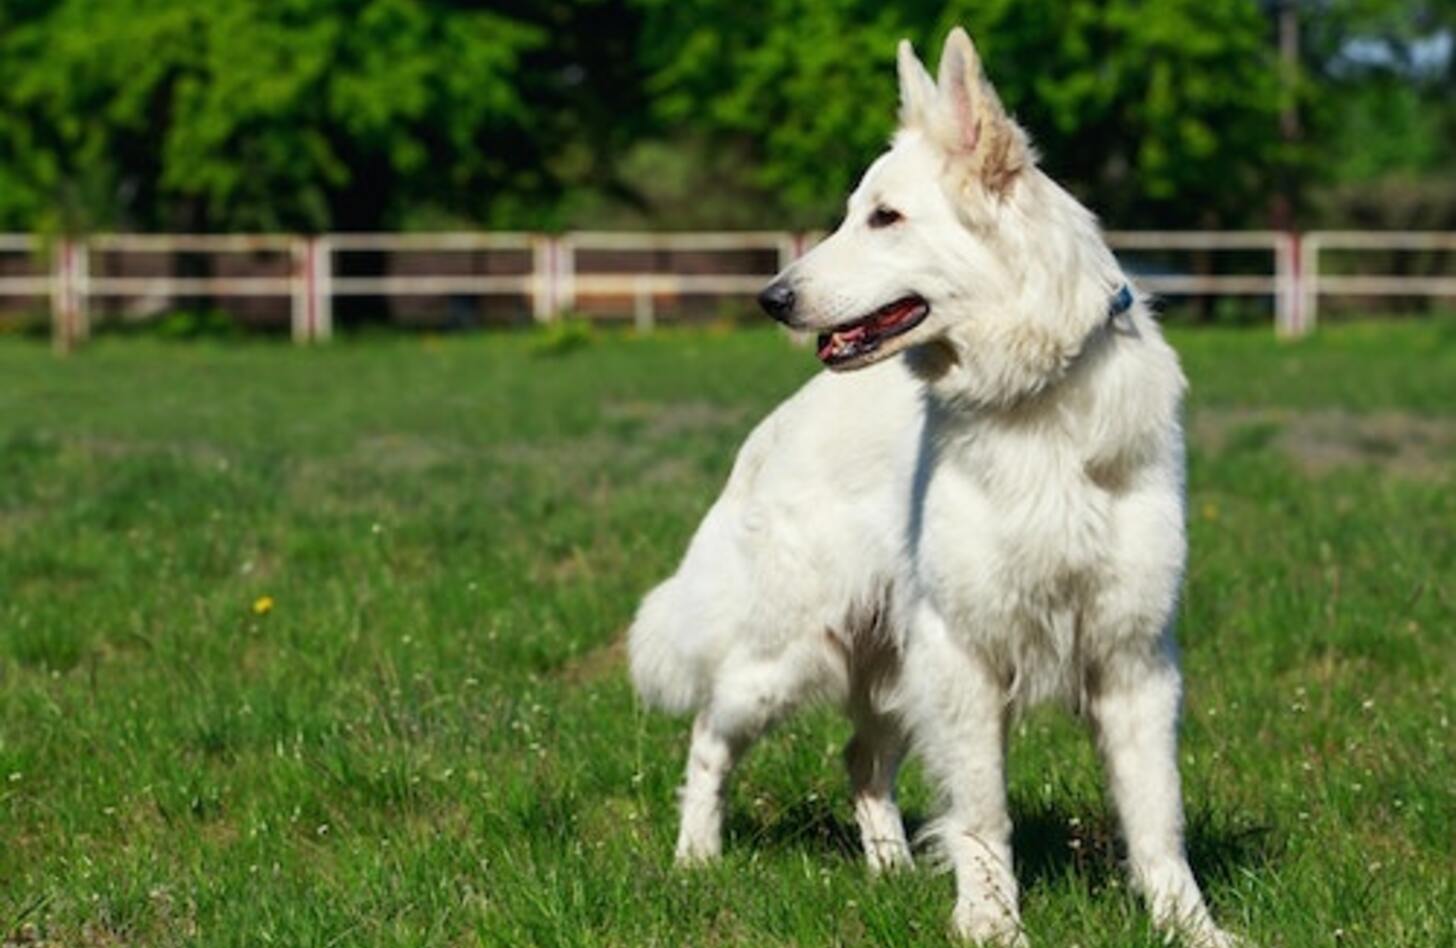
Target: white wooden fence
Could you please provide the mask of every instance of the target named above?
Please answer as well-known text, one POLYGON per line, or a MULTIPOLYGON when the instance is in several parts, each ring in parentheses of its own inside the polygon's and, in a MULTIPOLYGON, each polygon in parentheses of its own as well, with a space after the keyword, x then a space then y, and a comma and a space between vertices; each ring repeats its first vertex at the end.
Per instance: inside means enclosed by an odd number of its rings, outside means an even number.
MULTIPOLYGON (((55 346, 66 352, 88 336, 92 305, 100 299, 165 299, 182 296, 288 298, 293 338, 301 344, 326 340, 332 335, 334 299, 345 297, 515 296, 530 300, 533 318, 544 323, 592 298, 627 302, 639 329, 654 325, 660 300, 696 296, 752 297, 774 273, 809 248, 820 235, 784 232, 644 233, 573 232, 562 235, 469 232, 457 233, 285 235, 107 234, 45 242, 31 235, 0 234, 0 257, 33 261, 24 274, 0 269, 0 297, 49 298, 55 346), (455 252, 517 254, 522 264, 506 273, 418 273, 352 277, 339 272, 339 257, 349 253, 426 253, 438 261, 455 252), (143 255, 204 254, 216 260, 243 254, 250 260, 274 257, 273 275, 177 276, 167 266, 161 275, 115 275, 95 262, 110 255, 143 255), (753 252, 762 264, 745 272, 665 272, 650 267, 626 270, 581 265, 594 254, 692 254, 703 260, 717 254, 753 252)), ((1112 231, 1106 236, 1115 250, 1125 252, 1238 253, 1263 257, 1264 263, 1256 273, 1146 272, 1136 278, 1142 288, 1163 296, 1248 296, 1272 298, 1278 335, 1299 336, 1315 328, 1320 298, 1338 295, 1456 297, 1456 276, 1340 275, 1321 273, 1322 252, 1448 251, 1456 258, 1456 232, 1274 232, 1112 231)))

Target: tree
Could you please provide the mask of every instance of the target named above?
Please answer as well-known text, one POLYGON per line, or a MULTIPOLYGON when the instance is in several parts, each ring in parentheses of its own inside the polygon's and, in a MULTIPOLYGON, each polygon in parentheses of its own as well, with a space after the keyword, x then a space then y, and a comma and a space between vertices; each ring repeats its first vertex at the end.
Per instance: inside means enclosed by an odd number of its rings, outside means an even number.
POLYGON ((856 175, 882 146, 894 123, 894 45, 899 36, 910 36, 932 59, 950 26, 962 22, 976 38, 1003 98, 1040 143, 1049 170, 1120 222, 1234 226, 1261 219, 1275 167, 1296 158, 1278 139, 1279 81, 1266 18, 1247 0, 1166 0, 1157 4, 1128 0, 999 0, 875 3, 858 0, 771 0, 749 7, 723 0, 640 0, 647 14, 644 43, 659 111, 665 120, 756 143, 759 180, 809 217, 825 223, 856 175))
POLYGON ((932 60, 949 26, 961 22, 973 33, 1004 99, 1042 149, 1045 167, 1118 226, 1263 226, 1275 192, 1407 193, 1428 226, 1456 214, 1448 170, 1456 159, 1456 0, 1300 0, 1302 80, 1291 86, 1279 65, 1273 15, 1284 0, 773 0, 431 0, 0 0, 0 229, 289 229, 472 226, 544 229, 623 222, 644 226, 825 226, 833 221, 850 186, 894 131, 894 43, 904 35, 932 60), (1278 118, 1297 95, 1304 136, 1285 141, 1278 118))
POLYGON ((461 4, 373 0, 63 0, 6 4, 0 20, 0 223, 10 227, 232 229, 313 229, 393 226, 429 207, 471 219, 488 219, 501 195, 550 195, 552 183, 521 171, 535 167, 530 115, 514 81, 522 56, 545 41, 541 31, 514 19, 461 4))
POLYGON ((1456 150, 1456 0, 1332 0, 1317 17, 1306 18, 1304 43, 1309 74, 1311 124, 1326 159, 1317 166, 1319 182, 1315 211, 1319 218, 1339 226, 1359 226, 1437 229, 1456 228, 1456 150))

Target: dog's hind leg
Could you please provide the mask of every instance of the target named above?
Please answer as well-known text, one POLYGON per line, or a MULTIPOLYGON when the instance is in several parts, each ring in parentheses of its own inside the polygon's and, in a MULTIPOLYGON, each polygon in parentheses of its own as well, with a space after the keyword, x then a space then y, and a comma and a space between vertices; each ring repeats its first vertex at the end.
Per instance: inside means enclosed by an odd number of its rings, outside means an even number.
POLYGON ((1170 932, 1176 931, 1197 948, 1229 948, 1240 943, 1214 925, 1184 853, 1183 810, 1176 756, 1176 723, 1180 698, 1180 678, 1172 656, 1157 643, 1143 642, 1118 650, 1101 664, 1090 691, 1089 710, 1126 840, 1132 879, 1144 896, 1158 926, 1170 932))
POLYGON ((896 774, 905 751, 906 737, 897 720, 866 705, 851 706, 850 714, 855 726, 855 733, 845 749, 845 760, 850 777, 855 813, 870 871, 874 873, 906 867, 912 864, 912 858, 895 795, 896 774))
MULTIPOLYGON (((882 703, 893 679, 898 676, 901 658, 895 637, 878 624, 883 616, 876 614, 875 620, 850 638, 852 645, 839 647, 847 662, 849 691, 846 711, 856 729, 843 754, 849 775, 856 818, 870 871, 874 873, 908 867, 913 862, 901 815, 895 797, 895 780, 909 740, 898 714, 887 712, 882 703)), ((830 636, 831 642, 839 643, 838 637, 830 636)))
POLYGON ((728 781, 735 766, 758 737, 795 707, 821 679, 825 663, 815 650, 792 646, 773 658, 727 662, 714 682, 711 697, 695 719, 685 781, 681 791, 681 821, 675 857, 679 865, 692 865, 711 861, 719 856, 728 781))
POLYGON ((753 739, 748 735, 728 733, 716 723, 710 707, 700 712, 694 721, 685 781, 680 791, 681 819, 675 858, 680 866, 694 865, 712 861, 720 855, 722 826, 728 781, 734 766, 753 739))

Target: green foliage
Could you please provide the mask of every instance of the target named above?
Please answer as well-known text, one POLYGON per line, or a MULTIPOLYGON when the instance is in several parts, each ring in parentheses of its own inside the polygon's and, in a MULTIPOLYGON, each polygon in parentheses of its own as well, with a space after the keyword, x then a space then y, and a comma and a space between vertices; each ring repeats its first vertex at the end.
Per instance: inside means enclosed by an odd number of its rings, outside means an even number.
MULTIPOLYGON (((923 867, 900 878, 870 880, 860 861, 840 753, 847 727, 833 711, 795 718, 754 749, 733 787, 724 867, 680 874, 669 865, 688 723, 638 708, 616 644, 642 593, 674 567, 749 427, 815 369, 812 355, 764 332, 609 334, 564 360, 531 359, 527 333, 390 339, 303 350, 280 346, 173 346, 146 339, 107 339, 59 363, 42 343, 0 339, 0 941, 70 945, 946 945, 952 883, 923 867)), ((1456 478, 1456 322, 1337 327, 1295 344, 1277 344, 1268 329, 1174 334, 1189 378, 1191 556, 1179 632, 1187 675, 1182 755, 1193 864, 1220 920, 1258 945, 1447 947, 1456 906, 1451 874, 1451 746, 1456 478)), ((1084 728, 1053 710, 1020 723, 1011 737, 1010 794, 1028 935, 1036 945, 1153 948, 1162 944, 1125 884, 1100 771, 1084 728)), ((936 813, 919 768, 911 766, 901 798, 913 822, 936 813)))
POLYGON ((239 328, 235 320, 225 313, 217 310, 183 310, 168 313, 154 324, 147 327, 159 337, 172 340, 192 340, 204 338, 224 338, 238 335, 239 328))
POLYGON ((866 163, 883 148, 895 124, 894 54, 898 37, 911 34, 905 14, 895 5, 853 0, 774 0, 748 5, 718 0, 641 0, 647 12, 643 54, 651 66, 655 105, 663 122, 752 143, 758 154, 755 182, 799 210, 801 221, 821 225, 829 219, 866 163))
POLYGON ((1239 226, 1259 222, 1279 181, 1279 166, 1295 159, 1280 141, 1277 119, 1282 97, 1268 22, 1257 6, 1244 0, 1171 0, 1152 4, 1136 0, 1061 2, 1057 0, 1000 0, 984 3, 952 2, 944 15, 942 27, 962 21, 983 35, 987 67, 1011 110, 1026 124, 1044 153, 1047 170, 1077 189, 1099 213, 1114 220, 1159 220, 1178 227, 1239 226))
POLYGON ((591 346, 597 339, 597 333, 590 321, 583 319, 560 318, 540 329, 532 336, 531 351, 536 356, 552 357, 561 356, 591 346))
POLYGON ((647 40, 663 120, 735 135, 758 145, 760 183, 799 207, 819 225, 829 221, 854 179, 886 142, 895 121, 894 49, 898 38, 909 35, 933 70, 944 33, 960 22, 976 36, 993 82, 1045 152, 1048 168, 1119 219, 1150 218, 1187 224, 1240 223, 1259 210, 1276 180, 1269 171, 1289 157, 1279 142, 1277 118, 1281 95, 1265 17, 1245 0, 1172 0, 1162 3, 1043 0, 883 4, 852 0, 773 0, 747 8, 727 0, 641 0, 649 10, 647 40))
POLYGON ((516 168, 501 161, 491 142, 519 134, 528 117, 513 78, 523 52, 542 41, 540 31, 490 12, 393 0, 191 0, 67 0, 53 5, 5 7, 0 23, 0 225, 17 226, 299 230, 386 225, 419 205, 440 204, 488 217, 492 191, 514 187, 516 168))
MULTIPOLYGON (((1234 0, 764 0, 502 0, 483 6, 461 0, 10 0, 0 5, 0 229, 308 230, 471 226, 553 229, 570 226, 824 226, 834 219, 845 193, 894 128, 894 43, 907 36, 932 63, 949 26, 961 22, 974 34, 1003 97, 1040 145, 1047 168, 1118 226, 1264 226, 1275 193, 1341 214, 1343 187, 1414 181, 1429 195, 1456 161, 1456 3, 1451 0, 1341 0, 1300 6, 1301 67, 1289 72, 1277 59, 1277 4, 1234 0), (1286 141, 1281 112, 1296 107, 1301 134, 1286 141)), ((1433 217, 1456 221, 1455 205, 1433 217)))
POLYGON ((1456 3, 1451 0, 1338 0, 1319 17, 1309 17, 1305 34, 1310 70, 1306 85, 1307 119, 1312 145, 1320 149, 1318 167, 1326 187, 1319 192, 1315 211, 1318 220, 1337 226, 1418 229, 1456 229, 1456 57, 1456 3))

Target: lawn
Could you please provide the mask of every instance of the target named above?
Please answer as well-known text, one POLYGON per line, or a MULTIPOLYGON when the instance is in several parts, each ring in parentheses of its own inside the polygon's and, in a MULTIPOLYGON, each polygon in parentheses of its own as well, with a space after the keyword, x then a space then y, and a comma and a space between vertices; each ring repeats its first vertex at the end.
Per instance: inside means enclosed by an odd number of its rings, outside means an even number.
MULTIPOLYGON (((312 352, 273 345, 104 341, 62 362, 37 343, 0 339, 0 942, 69 945, 465 945, 935 944, 946 940, 952 881, 927 870, 871 882, 858 860, 839 752, 848 730, 829 710, 800 716, 756 748, 734 788, 724 864, 686 875, 669 867, 686 724, 637 708, 623 671, 619 639, 641 593, 671 569, 752 422, 813 371, 812 356, 768 330, 605 335, 574 348, 527 335, 355 340, 312 352)), ((1188 682, 1182 756, 1194 863, 1219 920, 1262 945, 1456 945, 1456 685, 1456 323, 1349 325, 1288 346, 1257 330, 1175 334, 1191 382, 1191 561, 1180 631, 1188 682)), ((1159 945, 1124 882, 1097 765, 1081 727, 1048 710, 1022 721, 1014 734, 1010 778, 1025 922, 1037 946, 1159 945)), ((914 822, 935 812, 917 766, 909 767, 902 796, 914 822)))

